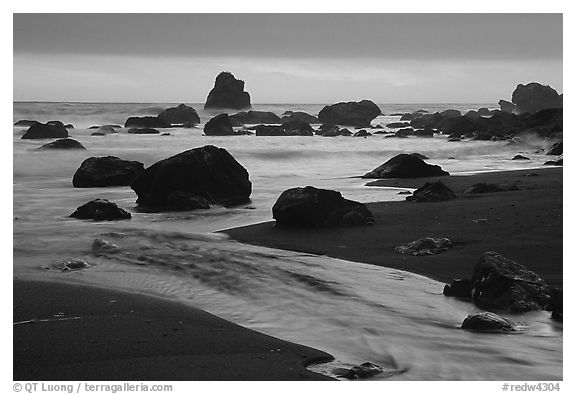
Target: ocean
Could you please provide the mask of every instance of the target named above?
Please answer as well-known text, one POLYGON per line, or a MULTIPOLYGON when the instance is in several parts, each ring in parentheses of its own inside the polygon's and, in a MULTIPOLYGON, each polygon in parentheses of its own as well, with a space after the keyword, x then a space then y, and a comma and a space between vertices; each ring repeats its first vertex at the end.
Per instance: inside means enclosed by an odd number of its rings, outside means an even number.
MULTIPOLYGON (((169 129, 170 136, 119 133, 98 137, 90 135, 89 125, 122 124, 130 116, 155 115, 177 103, 128 104, 124 103, 42 103, 14 102, 13 119, 56 120, 75 125, 69 135, 83 144, 87 151, 36 151, 46 140, 21 140, 25 127, 13 127, 14 277, 77 282, 163 296, 194 306, 241 325, 286 340, 318 348, 335 356, 335 362, 310 367, 314 370, 333 376, 335 369, 369 361, 384 366, 387 371, 376 379, 417 380, 550 380, 562 379, 562 325, 551 321, 547 312, 533 312, 521 315, 524 328, 522 334, 484 335, 457 329, 466 315, 477 310, 473 305, 442 296, 443 284, 416 274, 325 257, 240 244, 214 231, 271 220, 271 208, 280 193, 288 188, 307 185, 338 190, 347 198, 363 202, 402 200, 399 189, 365 187, 366 180, 357 178, 399 153, 419 152, 455 176, 465 176, 476 172, 538 168, 548 159, 544 153, 548 142, 528 136, 519 144, 497 141, 448 142, 445 137, 396 139, 377 135, 366 138, 338 137, 203 137, 202 125, 216 113, 202 110, 202 104, 190 103, 199 113, 202 124, 192 129, 169 129), (248 171, 253 185, 251 202, 242 206, 189 212, 145 213, 136 211, 136 194, 128 187, 74 189, 71 182, 75 171, 86 157, 110 155, 143 162, 146 167, 182 151, 210 144, 227 149, 248 171), (95 198, 107 198, 133 214, 132 221, 99 223, 75 220, 68 217, 77 207, 95 198), (69 259, 83 259, 92 267, 68 273, 49 268, 54 264, 69 259), (118 251, 97 256, 90 251, 96 237, 117 244, 118 251), (531 161, 510 161, 515 154, 530 154, 531 161)), ((433 112, 451 108, 463 111, 496 105, 483 103, 449 104, 380 104, 383 115, 372 121, 373 125, 398 121, 400 117, 389 114, 423 109, 433 112)), ((279 115, 288 110, 318 114, 323 104, 254 104, 253 110, 270 111, 279 115)))

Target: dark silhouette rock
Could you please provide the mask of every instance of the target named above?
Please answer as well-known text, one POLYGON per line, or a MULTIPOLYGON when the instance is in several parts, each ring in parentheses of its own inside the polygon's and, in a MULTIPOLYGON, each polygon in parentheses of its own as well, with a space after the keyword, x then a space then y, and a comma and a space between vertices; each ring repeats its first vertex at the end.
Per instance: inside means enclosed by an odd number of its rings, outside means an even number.
POLYGON ((485 252, 480 260, 476 265, 471 279, 472 283, 472 300, 478 306, 485 309, 510 311, 514 313, 545 309, 549 302, 550 291, 544 280, 538 275, 525 267, 494 252, 485 252))
POLYGON ((463 117, 473 120, 475 120, 481 117, 481 116, 477 111, 471 110, 467 112, 466 112, 463 117))
POLYGON ((413 178, 439 176, 449 176, 448 172, 442 170, 440 166, 427 164, 420 158, 407 154, 401 154, 394 157, 372 171, 361 177, 364 178, 413 178))
POLYGON ((487 132, 478 132, 480 133, 476 133, 473 139, 475 140, 484 141, 488 141, 492 140, 493 136, 493 135, 487 132))
POLYGON ((415 136, 420 137, 433 137, 434 133, 434 130, 430 128, 426 128, 424 129, 420 129, 415 131, 414 134, 415 136))
POLYGON ((515 114, 519 112, 519 111, 515 104, 512 103, 506 100, 499 100, 498 104, 500 107, 500 111, 515 114))
POLYGON ((224 149, 208 145, 203 147, 189 150, 158 162, 145 170, 132 182, 131 186, 138 196, 137 203, 143 207, 163 211, 196 209, 203 204, 215 204, 227 206, 248 202, 252 188, 248 172, 224 149), (182 202, 188 200, 193 203, 189 206, 182 202))
POLYGON ((315 188, 311 186, 301 188, 295 188, 289 189, 283 192, 275 203, 272 209, 274 219, 275 219, 278 226, 311 227, 349 225, 366 225, 374 223, 374 218, 371 212, 364 204, 354 201, 348 200, 342 197, 341 193, 335 191, 315 188))
POLYGON ((529 160, 531 159, 522 155, 516 155, 510 160, 529 160))
POLYGON ((452 242, 447 238, 433 238, 427 237, 416 240, 404 245, 399 245, 394 248, 396 252, 403 254, 407 254, 415 256, 419 256, 430 255, 441 253, 447 250, 452 247, 452 242))
POLYGON ((168 108, 162 112, 157 116, 161 121, 173 127, 181 126, 182 127, 193 127, 195 125, 200 123, 200 119, 195 109, 184 104, 180 104, 179 106, 175 107, 168 108))
POLYGON ((68 131, 61 122, 53 122, 44 124, 40 123, 36 123, 30 126, 21 139, 38 139, 61 138, 68 138, 68 131))
POLYGON ((281 119, 277 115, 272 112, 260 111, 249 111, 247 112, 240 112, 233 115, 229 116, 232 126, 241 126, 245 124, 277 124, 281 123, 281 119))
POLYGON ((221 72, 216 78, 214 87, 209 93, 203 109, 243 109, 251 107, 250 97, 249 93, 244 91, 244 81, 238 80, 229 72, 221 72))
POLYGON ((331 124, 322 124, 316 132, 316 134, 321 136, 332 137, 339 136, 340 134, 340 130, 337 125, 331 124))
POLYGON ((412 195, 406 198, 407 201, 428 202, 435 202, 446 201, 454 199, 458 196, 449 188, 441 182, 437 181, 432 183, 427 183, 423 186, 415 190, 412 195))
POLYGON ((508 186, 508 185, 489 184, 485 183, 478 183, 473 185, 468 189, 463 192, 463 194, 479 194, 499 192, 514 191, 521 190, 517 186, 513 185, 508 186))
POLYGON ((14 126, 18 126, 29 127, 35 124, 40 123, 40 124, 42 123, 35 120, 20 120, 16 122, 15 121, 14 126))
POLYGON ((310 124, 305 121, 296 119, 292 119, 287 121, 282 124, 282 127, 287 135, 314 136, 314 131, 310 124))
POLYGON ((467 330, 491 332, 508 332, 515 331, 515 326, 513 322, 494 313, 488 312, 483 312, 469 315, 462 323, 461 328, 467 330))
POLYGON ((102 125, 104 126, 100 126, 98 129, 99 132, 108 134, 109 133, 116 133, 118 132, 115 127, 114 127, 111 125, 102 125))
POLYGON ((460 116, 456 117, 450 117, 443 119, 436 125, 439 130, 446 134, 463 134, 475 131, 477 127, 474 120, 469 117, 465 116, 460 116))
POLYGON ((471 299, 472 284, 470 280, 466 279, 453 279, 451 284, 444 285, 443 293, 445 296, 458 297, 456 298, 471 299))
POLYGON ((563 153, 563 142, 561 141, 553 144, 549 151, 545 154, 550 155, 562 155, 563 153))
POLYGON ((393 122, 391 123, 386 124, 387 129, 388 128, 405 128, 411 125, 409 124, 411 123, 403 122, 393 122))
POLYGON ((352 126, 369 127, 372 120, 382 113, 376 104, 369 100, 363 100, 359 102, 343 102, 323 107, 318 116, 318 120, 323 123, 352 126))
POLYGON ((127 133, 132 134, 157 134, 161 133, 157 130, 153 128, 148 128, 145 127, 141 128, 132 128, 128 129, 127 133))
POLYGON ((367 362, 360 365, 354 366, 344 374, 340 375, 340 377, 345 378, 351 380, 364 379, 372 377, 381 373, 384 371, 383 368, 377 365, 370 362, 367 362))
POLYGON ((44 145, 37 149, 40 151, 47 150, 59 150, 63 149, 80 150, 85 150, 86 148, 79 142, 73 139, 69 138, 65 138, 63 139, 59 139, 44 145))
POLYGON ((551 288, 549 305, 547 309, 552 312, 552 318, 556 320, 563 321, 563 290, 556 288, 553 289, 551 288))
POLYGON ((234 131, 228 115, 226 113, 222 113, 212 118, 205 124, 204 129, 204 134, 207 136, 219 136, 238 135, 234 131))
POLYGON ((119 208, 116 204, 105 199, 95 199, 77 208, 75 212, 70 215, 70 217, 80 219, 91 219, 95 221, 105 221, 129 219, 131 218, 131 214, 123 209, 119 208))
POLYGON ((129 117, 126 121, 124 127, 127 128, 168 128, 172 126, 164 120, 157 117, 147 116, 142 117, 129 117))
POLYGON ((346 128, 343 128, 339 130, 339 135, 342 136, 351 136, 353 135, 351 131, 346 128))
POLYGON ((546 161, 543 165, 561 166, 563 166, 563 160, 561 157, 560 159, 553 161, 546 161))
POLYGON ((550 108, 559 108, 563 106, 563 101, 561 96, 554 89, 549 86, 545 86, 538 83, 533 82, 526 85, 518 84, 512 95, 512 103, 514 103, 518 109, 519 113, 525 113, 523 112, 533 113, 550 108))
POLYGON ((403 128, 398 130, 397 130, 394 135, 399 138, 406 138, 409 136, 414 135, 414 129, 410 128, 403 128))
POLYGON ((360 130, 353 135, 353 137, 365 137, 372 136, 372 134, 363 129, 361 130, 360 130))
POLYGON ((291 113, 287 114, 283 114, 285 115, 280 119, 283 124, 287 122, 296 120, 305 122, 309 124, 315 124, 320 123, 317 117, 311 115, 307 113, 298 111, 294 112, 290 111, 291 113))
POLYGON ((123 160, 113 156, 108 156, 104 157, 91 157, 83 161, 81 165, 75 173, 72 182, 74 187, 82 188, 93 187, 124 186, 130 185, 135 178, 144 170, 143 164, 137 161, 131 161, 123 160))
POLYGON ((96 132, 91 133, 91 136, 104 136, 108 134, 103 132, 98 131, 96 132))
POLYGON ((281 126, 263 125, 259 125, 255 127, 256 136, 286 136, 286 134, 283 127, 281 126))
POLYGON ((490 116, 491 114, 490 110, 487 108, 483 107, 483 108, 478 109, 477 114, 483 116, 490 116))
POLYGON ((409 154, 415 157, 419 158, 423 160, 427 160, 430 158, 422 154, 418 153, 411 153, 409 154))

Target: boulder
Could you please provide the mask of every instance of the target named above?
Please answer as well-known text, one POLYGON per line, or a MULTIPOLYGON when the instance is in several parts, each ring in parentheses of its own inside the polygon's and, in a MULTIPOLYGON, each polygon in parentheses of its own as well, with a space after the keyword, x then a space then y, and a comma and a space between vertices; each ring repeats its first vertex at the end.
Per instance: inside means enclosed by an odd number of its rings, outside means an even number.
POLYGON ((157 116, 161 121, 173 127, 181 126, 182 127, 193 127, 195 125, 200 123, 200 119, 195 109, 184 104, 180 104, 179 106, 175 107, 168 108, 162 112, 157 116))
POLYGON ((352 134, 352 132, 346 128, 343 128, 339 130, 339 135, 342 136, 351 136, 352 134))
POLYGON ((559 142, 554 143, 546 154, 547 155, 562 155, 563 153, 563 142, 561 141, 559 142))
POLYGON ((409 124, 411 123, 403 122, 393 122, 391 123, 386 124, 387 129, 388 128, 405 128, 411 125, 409 124))
POLYGON ((514 313, 545 309, 549 302, 550 296, 550 290, 542 278, 522 265, 506 258, 494 252, 485 252, 475 267, 471 280, 472 284, 472 300, 478 306, 485 309, 510 311, 514 313))
POLYGON ((398 130, 397 130, 394 135, 399 138, 405 138, 409 136, 414 135, 414 129, 410 128, 403 128, 398 130))
POLYGON ((98 128, 98 131, 102 133, 117 133, 117 130, 111 125, 103 125, 98 128))
POLYGON ((441 182, 437 181, 432 183, 427 183, 423 186, 415 190, 412 195, 406 198, 407 201, 428 202, 436 202, 452 200, 457 197, 455 193, 449 188, 441 182))
POLYGON ((53 122, 44 124, 40 123, 36 123, 30 126, 21 139, 38 139, 61 138, 68 138, 68 131, 61 122, 53 122))
POLYGON ((249 92, 244 91, 244 81, 236 79, 230 72, 221 72, 216 78, 214 87, 209 93, 203 109, 243 109, 251 107, 249 92))
POLYGON ((457 117, 450 117, 443 119, 436 125, 439 130, 444 134, 457 134, 459 135, 475 131, 477 128, 476 124, 474 120, 467 116, 459 116, 457 117))
POLYGON ((430 128, 426 128, 424 129, 419 129, 414 132, 414 135, 418 137, 433 137, 434 133, 434 130, 430 128))
POLYGON ((476 133, 474 137, 474 140, 484 141, 488 141, 492 140, 493 135, 487 132, 478 132, 480 133, 476 133))
POLYGON ((500 111, 515 114, 519 112, 519 111, 515 104, 505 100, 499 100, 498 104, 500 107, 500 111))
POLYGON ((563 158, 560 158, 560 159, 553 161, 546 161, 543 165, 561 166, 563 166, 563 158))
POLYGON ((461 279, 455 278, 457 279, 453 279, 451 284, 446 284, 443 290, 443 294, 446 296, 459 297, 457 298, 469 299, 471 298, 472 284, 469 279, 461 279))
POLYGON ((369 100, 363 100, 359 102, 342 102, 324 107, 320 112, 318 116, 319 122, 332 124, 352 126, 369 127, 372 120, 382 113, 376 104, 369 100))
POLYGON ((562 96, 558 94, 556 90, 546 85, 546 86, 533 82, 525 85, 521 84, 518 84, 512 95, 512 103, 514 103, 518 109, 519 113, 535 113, 544 109, 553 108, 559 108, 563 106, 563 101, 562 96))
POLYGON ((477 114, 483 116, 489 116, 491 115, 491 111, 487 108, 483 107, 479 109, 478 108, 477 114))
POLYGON ((459 110, 453 109, 448 109, 439 113, 440 115, 443 119, 452 118, 458 118, 462 116, 461 112, 459 110))
POLYGON ((286 135, 314 136, 314 131, 310 124, 304 121, 296 119, 292 119, 294 120, 289 120, 283 123, 282 127, 286 133, 286 135))
POLYGON ((16 122, 15 121, 14 126, 16 126, 29 127, 35 124, 40 123, 42 123, 35 120, 20 120, 16 122))
POLYGON ((367 225, 375 223, 373 215, 364 204, 358 202, 345 199, 339 192, 330 190, 320 189, 310 186, 302 188, 294 188, 284 191, 279 197, 272 208, 273 216, 278 226, 307 227, 313 227, 349 225, 367 225))
POLYGON ((207 136, 219 136, 238 135, 234 131, 229 117, 226 113, 222 113, 212 118, 205 124, 204 129, 204 134, 207 136))
POLYGON ((427 160, 430 158, 422 154, 418 153, 411 153, 409 154, 415 157, 419 158, 423 160, 427 160))
POLYGON ((413 178, 439 176, 449 176, 448 172, 442 170, 440 166, 427 164, 420 158, 407 154, 401 154, 392 158, 380 166, 368 173, 362 176, 362 178, 413 178))
POLYGON ((377 365, 370 362, 366 362, 362 364, 354 366, 349 370, 345 373, 338 377, 345 378, 351 380, 364 379, 372 377, 379 374, 385 370, 383 368, 377 365))
POLYGON ((372 134, 363 129, 361 130, 360 130, 353 135, 353 137, 365 137, 372 136, 372 134))
POLYGON ((153 128, 148 128, 145 127, 141 128, 132 128, 128 129, 127 133, 132 134, 157 134, 161 133, 157 130, 153 128))
POLYGON ((494 332, 508 332, 515 331, 515 324, 510 320, 491 312, 482 312, 469 315, 463 322, 461 326, 461 329, 477 331, 494 332))
POLYGON ((77 208, 76 211, 71 214, 70 217, 80 219, 91 219, 95 221, 105 221, 129 219, 131 218, 131 214, 123 209, 119 208, 116 204, 105 199, 95 199, 77 208))
POLYGON ((330 137, 339 136, 340 134, 340 130, 337 125, 331 124, 322 124, 316 132, 317 135, 325 136, 330 137))
POLYGON ((241 126, 245 124, 277 124, 281 123, 281 119, 277 115, 272 112, 260 111, 250 111, 246 112, 240 112, 233 115, 229 116, 231 122, 233 126, 241 126))
POLYGON ((127 128, 168 128, 172 126, 164 120, 157 117, 149 116, 145 116, 143 117, 129 117, 126 121, 124 127, 127 128))
POLYGON ((522 155, 516 155, 510 160, 529 160, 531 159, 522 155))
POLYGON ((40 151, 47 150, 59 150, 63 149, 80 150, 85 150, 86 148, 79 142, 73 139, 69 138, 65 138, 63 139, 59 139, 44 145, 37 149, 40 151))
POLYGON ((304 112, 297 111, 293 112, 291 110, 289 114, 284 113, 286 114, 280 119, 283 124, 287 122, 296 120, 305 122, 309 124, 315 124, 319 123, 319 122, 318 118, 309 114, 304 112))
POLYGON ((550 296, 550 301, 547 310, 552 311, 552 318, 556 320, 563 321, 563 290, 556 288, 551 289, 550 296))
POLYGON ((98 132, 95 132, 91 133, 91 136, 104 136, 108 134, 106 133, 105 133, 97 131, 98 132))
POLYGON ((135 178, 144 170, 144 165, 137 161, 131 161, 123 160, 113 156, 105 157, 91 157, 83 161, 81 165, 74 174, 72 183, 74 187, 82 188, 93 187, 124 186, 130 185, 135 178))
POLYGON ((255 127, 256 136, 286 136, 286 134, 283 127, 281 126, 263 125, 259 125, 255 127))
POLYGON ((224 149, 208 145, 203 147, 192 149, 155 163, 144 171, 132 182, 131 187, 138 196, 137 204, 145 208, 167 211, 195 209, 206 204, 216 204, 227 206, 248 202, 252 188, 248 172, 224 149), (186 205, 186 201, 190 201, 190 206, 186 205))
POLYGON ((521 190, 517 186, 513 185, 508 186, 508 185, 489 184, 485 183, 476 183, 462 193, 466 195, 469 194, 480 194, 498 192, 514 191, 521 190))
POLYGON ((394 248, 398 253, 411 255, 416 256, 431 255, 440 253, 445 251, 452 247, 452 242, 447 238, 433 238, 427 237, 416 240, 404 245, 399 245, 394 248))

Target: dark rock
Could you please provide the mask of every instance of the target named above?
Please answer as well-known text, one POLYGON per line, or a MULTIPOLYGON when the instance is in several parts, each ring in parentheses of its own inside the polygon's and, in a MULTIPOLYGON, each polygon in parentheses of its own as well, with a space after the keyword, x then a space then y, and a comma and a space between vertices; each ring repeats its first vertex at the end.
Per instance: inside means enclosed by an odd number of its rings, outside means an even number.
POLYGON ((479 132, 481 133, 477 133, 474 137, 474 140, 487 141, 493 140, 492 139, 492 134, 485 132, 479 132))
POLYGON ((204 134, 207 136, 219 136, 238 135, 234 131, 229 117, 226 113, 222 113, 212 118, 205 124, 204 129, 204 134))
POLYGON ((519 111, 515 104, 505 100, 499 100, 499 102, 498 103, 502 112, 512 113, 515 114, 519 112, 519 111))
POLYGON ((563 106, 563 101, 561 96, 551 87, 532 82, 526 85, 518 84, 512 95, 512 103, 514 103, 518 109, 520 113, 528 112, 531 113, 535 113, 544 109, 553 108, 559 108, 563 106))
POLYGON ((382 113, 376 104, 369 100, 363 100, 359 102, 343 102, 327 106, 325 106, 319 113, 318 118, 321 123, 327 123, 332 124, 352 126, 369 127, 372 120, 382 113))
POLYGON ((468 189, 463 192, 463 194, 480 194, 498 192, 514 191, 521 190, 517 186, 513 185, 510 186, 506 185, 491 184, 483 183, 478 183, 473 185, 468 189))
POLYGON ((277 124, 281 123, 281 119, 277 115, 272 112, 260 111, 249 111, 247 112, 240 112, 233 115, 229 116, 232 126, 241 126, 245 124, 277 124))
POLYGON ((362 176, 362 178, 413 178, 439 176, 449 176, 448 172, 442 170, 440 166, 427 164, 421 159, 408 154, 401 154, 394 157, 372 171, 362 176))
POLYGON ((427 129, 420 129, 415 131, 414 134, 415 136, 420 137, 433 137, 434 133, 434 130, 430 128, 425 128, 427 129))
POLYGON ((452 135, 456 133, 460 135, 466 133, 476 131, 477 127, 474 121, 469 118, 471 117, 463 116, 459 116, 457 117, 449 117, 441 120, 436 126, 440 130, 445 134, 450 134, 452 135))
MULTIPOLYGON (((92 266, 91 265, 83 260, 65 260, 67 261, 62 261, 58 263, 53 264, 52 267, 62 272, 75 271, 83 269, 89 268, 92 266)), ((45 268, 50 269, 49 267, 45 267, 45 268)))
POLYGON ((383 129, 383 126, 380 124, 375 125, 371 126, 372 129, 383 129))
POLYGON ((311 115, 304 112, 297 111, 295 112, 289 111, 292 113, 288 114, 285 113, 281 120, 283 124, 287 122, 296 120, 298 121, 302 121, 311 124, 315 124, 320 123, 317 117, 311 115))
POLYGON ((505 310, 516 313, 543 309, 549 304, 550 290, 542 278, 522 265, 506 258, 494 252, 485 252, 480 260, 476 265, 471 279, 472 283, 472 300, 479 307, 491 310, 505 310))
POLYGON ((462 141, 462 137, 460 136, 449 136, 448 141, 449 142, 458 142, 462 141))
POLYGON ((412 195, 406 198, 407 201, 428 202, 435 202, 446 201, 454 199, 458 196, 449 188, 441 182, 437 181, 432 183, 427 183, 423 186, 415 190, 412 195))
POLYGON ((467 317, 461 325, 461 329, 477 331, 496 332, 506 332, 515 331, 515 325, 510 320, 490 312, 482 312, 480 313, 472 314, 467 317))
POLYGON ((477 113, 482 116, 490 116, 491 114, 490 110, 487 108, 483 107, 483 108, 478 109, 477 113))
POLYGON ((550 299, 549 304, 547 310, 552 311, 552 318, 556 320, 563 321, 563 290, 556 288, 552 288, 550 294, 550 299))
POLYGON ((104 136, 108 134, 106 133, 105 133, 97 131, 98 132, 95 132, 91 133, 91 136, 104 136))
POLYGON ((129 186, 137 176, 145 170, 143 164, 137 161, 131 161, 123 160, 113 156, 105 157, 91 157, 83 161, 81 165, 73 176, 73 186, 78 188, 95 187, 122 186, 129 186))
POLYGON ((142 117, 129 117, 126 121, 124 127, 127 128, 168 128, 172 126, 164 120, 157 117, 147 116, 142 117))
POLYGON ((411 121, 415 119, 421 118, 423 115, 424 114, 417 112, 413 112, 415 113, 405 113, 401 115, 400 121, 411 121))
POLYGON ((284 130, 285 129, 281 126, 263 125, 259 125, 255 127, 256 135, 257 136, 285 136, 287 135, 284 130))
POLYGON ((184 104, 181 104, 177 107, 172 107, 165 110, 158 115, 158 118, 163 122, 173 127, 179 126, 186 127, 192 127, 195 125, 200 123, 200 119, 195 109, 184 104))
POLYGON ((452 242, 447 238, 432 238, 429 237, 416 240, 404 245, 399 245, 394 248, 398 253, 411 255, 416 256, 431 255, 440 253, 445 251, 452 247, 452 242))
POLYGON ((481 116, 477 111, 471 110, 464 114, 464 117, 473 120, 475 120, 481 117, 481 116))
POLYGON ((372 136, 372 134, 363 129, 361 130, 360 130, 353 135, 353 137, 365 137, 372 136))
POLYGON ((171 136, 171 133, 165 132, 159 135, 163 136, 171 136))
POLYGON ((111 125, 103 125, 98 128, 98 131, 102 133, 117 133, 117 130, 111 125))
POLYGON ((138 196, 137 203, 142 207, 160 210, 172 210, 193 209, 204 203, 200 198, 209 204, 217 204, 227 206, 248 202, 252 188, 248 173, 245 168, 241 165, 224 149, 208 145, 203 147, 189 150, 158 162, 145 170, 132 182, 131 186, 138 196), (181 202, 186 200, 194 202, 192 207, 182 207, 181 202), (176 205, 171 205, 176 198, 176 205), (185 193, 184 197, 179 193, 185 193))
POLYGON ((127 132, 130 134, 158 134, 161 133, 157 130, 153 128, 130 128, 127 132))
POLYGON ((170 210, 181 211, 185 210, 208 209, 210 208, 209 202, 204 198, 193 193, 186 192, 180 191, 173 191, 167 196, 166 201, 166 206, 170 207, 170 210))
POLYGON ((563 153, 563 142, 561 141, 553 144, 549 151, 545 154, 548 155, 562 155, 563 153))
POLYGON ((531 159, 522 155, 516 155, 510 160, 531 160, 531 159))
POLYGON ((132 214, 120 208, 116 204, 104 199, 95 199, 77 208, 75 212, 70 215, 70 217, 80 219, 92 219, 95 221, 105 221, 130 219, 132 214))
POLYGON ((74 129, 74 126, 71 124, 66 124, 63 126, 67 129, 74 129))
POLYGON ((351 380, 364 379, 372 377, 381 373, 384 371, 383 368, 375 364, 368 362, 353 367, 345 373, 339 376, 340 377, 345 378, 351 380))
POLYGON ((38 123, 40 124, 42 123, 35 120, 20 120, 16 122, 15 121, 14 126, 22 126, 29 127, 38 123))
POLYGON ((391 123, 386 124, 387 129, 388 128, 405 128, 411 125, 409 124, 411 123, 403 122, 393 122, 391 123))
POLYGON ((315 188, 310 186, 303 188, 295 188, 289 189, 283 192, 275 203, 272 209, 273 217, 278 225, 283 226, 308 227, 348 225, 366 225, 374 223, 374 218, 372 214, 364 204, 354 201, 344 199, 340 193, 336 191, 315 188))
POLYGON ((41 146, 38 150, 42 150, 65 149, 77 149, 84 150, 86 149, 82 144, 75 140, 70 138, 65 138, 63 139, 59 139, 50 143, 41 146))
POLYGON ((430 112, 428 110, 420 109, 418 110, 416 110, 415 113, 418 113, 425 114, 430 112))
POLYGON ((462 116, 461 112, 458 110, 453 109, 450 109, 440 112, 440 116, 444 119, 451 118, 458 118, 462 116))
POLYGON ((395 136, 399 138, 405 138, 409 136, 414 135, 414 129, 410 128, 404 128, 400 129, 395 132, 395 136))
POLYGON ((411 155, 415 157, 419 158, 423 160, 427 160, 430 158, 422 154, 418 153, 412 153, 409 155, 411 155))
POLYGON ((294 120, 290 120, 283 123, 282 127, 286 133, 286 135, 314 136, 314 131, 310 124, 304 121, 295 119, 294 120))
POLYGON ((325 136, 327 137, 331 137, 340 136, 340 130, 337 125, 329 124, 322 124, 316 132, 317 135, 325 136))
POLYGON ((241 109, 250 108, 251 106, 249 93, 244 91, 244 81, 236 79, 230 72, 221 72, 216 78, 214 87, 209 93, 203 109, 241 109))
POLYGON ((339 130, 339 135, 342 136, 351 136, 352 134, 353 133, 346 128, 343 128, 339 130))
POLYGON ((44 124, 40 123, 36 123, 29 127, 29 128, 21 138, 22 139, 37 139, 60 138, 68 138, 68 132, 62 123, 58 122, 59 123, 48 123, 44 124))
POLYGON ((563 159, 561 158, 555 161, 546 161, 543 165, 563 166, 563 159))
POLYGON ((472 285, 470 280, 466 279, 453 279, 451 284, 446 284, 443 290, 443 294, 446 296, 456 297, 466 299, 470 299, 471 297, 472 285))

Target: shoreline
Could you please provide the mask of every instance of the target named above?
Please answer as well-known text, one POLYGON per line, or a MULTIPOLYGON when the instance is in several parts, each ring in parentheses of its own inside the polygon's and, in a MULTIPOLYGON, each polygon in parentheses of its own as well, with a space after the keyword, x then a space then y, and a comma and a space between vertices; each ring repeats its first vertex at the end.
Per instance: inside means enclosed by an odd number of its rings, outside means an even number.
POLYGON ((474 266, 484 251, 495 251, 527 267, 543 277, 550 286, 563 287, 562 235, 562 180, 563 168, 539 168, 539 169, 486 172, 471 175, 410 179, 365 180, 375 187, 417 188, 428 182, 440 180, 459 194, 474 184, 481 182, 508 185, 516 185, 522 190, 464 196, 455 200, 432 203, 423 203, 402 201, 367 203, 367 207, 374 213, 376 224, 371 226, 295 229, 275 227, 272 221, 220 231, 236 241, 267 247, 328 256, 345 260, 388 267, 420 274, 442 282, 450 282, 454 277, 469 278, 474 266), (441 254, 419 257, 400 254, 394 251, 394 247, 423 237, 447 237, 454 243, 453 248, 441 254))

